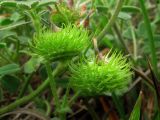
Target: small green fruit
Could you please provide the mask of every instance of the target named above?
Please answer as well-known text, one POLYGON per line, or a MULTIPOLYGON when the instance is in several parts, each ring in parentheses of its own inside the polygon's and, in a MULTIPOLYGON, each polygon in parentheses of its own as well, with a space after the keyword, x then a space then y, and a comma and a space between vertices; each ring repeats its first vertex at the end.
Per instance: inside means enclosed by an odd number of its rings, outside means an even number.
POLYGON ((127 63, 127 59, 124 57, 123 57, 121 53, 114 52, 109 58, 109 54, 106 56, 104 62, 103 60, 98 63, 93 62, 81 63, 77 64, 79 65, 71 65, 71 71, 72 73, 70 81, 71 82, 71 86, 76 92, 80 91, 80 95, 83 96, 89 96, 104 95, 108 95, 114 92, 115 93, 119 95, 120 95, 126 91, 129 84, 131 80, 132 75, 131 68, 131 64, 129 63, 127 63))
POLYGON ((61 30, 61 31, 54 33, 50 31, 43 32, 38 36, 35 37, 34 42, 33 48, 35 53, 44 58, 48 60, 49 59, 55 60, 60 59, 64 59, 68 57, 72 57, 79 54, 88 46, 89 42, 88 32, 84 29, 81 27, 79 28, 75 26, 70 25, 62 29, 61 30))

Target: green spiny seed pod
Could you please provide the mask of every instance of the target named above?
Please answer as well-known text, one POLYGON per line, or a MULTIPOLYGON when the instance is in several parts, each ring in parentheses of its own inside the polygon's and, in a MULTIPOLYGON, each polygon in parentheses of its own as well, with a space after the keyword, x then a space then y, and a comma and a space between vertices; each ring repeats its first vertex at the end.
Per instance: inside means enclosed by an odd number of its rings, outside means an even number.
POLYGON ((105 95, 109 95, 114 92, 115 94, 120 95, 126 91, 131 80, 132 74, 131 69, 131 65, 128 61, 127 63, 127 58, 123 57, 124 56, 120 53, 115 52, 110 56, 108 53, 104 60, 102 60, 98 63, 92 62, 80 63, 77 65, 71 65, 71 73, 72 71, 71 80, 71 86, 74 90, 78 92, 79 91, 81 96, 88 96, 105 95))
POLYGON ((50 31, 47 31, 43 32, 37 36, 35 37, 34 42, 33 48, 35 53, 46 59, 50 59, 54 60, 61 59, 68 57, 72 57, 79 54, 88 46, 89 42, 88 32, 84 29, 82 27, 78 28, 78 27, 71 25, 69 25, 67 26, 59 31, 59 32, 54 33, 50 31))

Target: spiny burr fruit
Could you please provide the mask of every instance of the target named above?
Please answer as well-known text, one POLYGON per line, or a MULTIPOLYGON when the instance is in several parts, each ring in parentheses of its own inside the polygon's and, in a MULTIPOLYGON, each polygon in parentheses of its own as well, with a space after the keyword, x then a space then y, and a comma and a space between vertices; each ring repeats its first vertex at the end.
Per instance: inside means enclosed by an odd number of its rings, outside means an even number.
POLYGON ((70 84, 73 89, 77 92, 80 92, 80 95, 83 96, 90 96, 105 95, 109 95, 112 93, 119 95, 123 94, 127 89, 127 88, 131 81, 132 75, 130 62, 128 62, 126 57, 124 57, 121 53, 115 52, 114 51, 111 55, 107 54, 104 60, 100 60, 97 64, 97 62, 89 62, 91 61, 85 62, 86 63, 81 62, 77 65, 71 65, 70 70, 71 68, 71 75, 70 84))
POLYGON ((79 54, 90 44, 89 40, 88 33, 86 30, 81 27, 77 27, 74 25, 69 25, 57 32, 47 31, 45 31, 43 32, 37 36, 35 36, 33 45, 33 49, 35 53, 44 58, 48 60, 53 59, 51 60, 64 59, 68 57, 72 57, 79 54))

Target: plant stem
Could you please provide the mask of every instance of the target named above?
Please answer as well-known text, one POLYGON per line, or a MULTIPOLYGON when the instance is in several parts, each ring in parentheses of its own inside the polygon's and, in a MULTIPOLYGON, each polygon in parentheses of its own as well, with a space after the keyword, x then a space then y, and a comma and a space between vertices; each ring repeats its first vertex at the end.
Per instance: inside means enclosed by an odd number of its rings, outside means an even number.
MULTIPOLYGON (((40 95, 40 93, 48 87, 50 80, 48 79, 46 79, 37 89, 27 96, 24 97, 19 99, 12 103, 7 106, 6 106, 2 108, 0 108, 0 115, 8 112, 13 110, 19 106, 24 104, 30 101, 36 97, 36 96, 40 95)), ((62 64, 59 64, 53 73, 53 76, 57 75, 58 72, 59 74, 59 70, 60 72, 63 67, 62 64)))
POLYGON ((88 111, 90 114, 93 120, 99 120, 99 119, 96 113, 92 107, 88 102, 88 99, 85 98, 84 101, 85 104, 88 110, 88 111))
POLYGON ((46 116, 49 116, 51 112, 51 107, 48 101, 46 100, 45 99, 46 109, 46 116))
POLYGON ((29 15, 31 19, 35 29, 37 35, 38 37, 41 31, 41 22, 40 24, 41 19, 39 14, 33 9, 29 11, 29 15))
POLYGON ((106 33, 114 23, 122 7, 125 0, 119 0, 116 6, 115 10, 108 23, 107 24, 100 33, 98 37, 97 38, 98 44, 100 42, 105 35, 106 33))
POLYGON ((115 93, 112 93, 112 98, 114 102, 119 114, 121 118, 121 119, 125 120, 125 114, 122 102, 120 100, 116 95, 115 93))
POLYGON ((18 99, 22 97, 25 93, 27 89, 30 82, 31 78, 33 74, 34 73, 31 74, 26 78, 25 79, 24 85, 23 86, 18 97, 18 99))
POLYGON ((73 97, 70 99, 69 104, 69 105, 73 105, 72 104, 78 97, 80 93, 81 92, 76 92, 78 93, 75 93, 73 97))
POLYGON ((47 70, 48 78, 49 76, 50 87, 53 95, 56 108, 56 110, 60 108, 60 103, 58 97, 56 85, 56 82, 53 75, 52 74, 52 70, 50 64, 50 63, 48 60, 45 64, 47 70))
POLYGON ((131 33, 133 41, 133 55, 134 61, 137 61, 137 47, 136 38, 135 34, 134 29, 132 26, 132 23, 130 23, 131 31, 131 33))
POLYGON ((159 79, 158 73, 157 62, 156 50, 155 47, 155 43, 152 30, 151 27, 150 21, 148 15, 145 5, 145 4, 144 0, 139 0, 141 7, 142 13, 143 15, 146 28, 148 35, 147 33, 149 41, 150 45, 149 43, 150 46, 152 59, 151 59, 154 71, 159 79))
POLYGON ((123 38, 119 29, 118 25, 115 23, 113 26, 114 29, 116 34, 117 34, 117 36, 119 39, 121 43, 125 49, 125 52, 128 54, 130 54, 130 52, 123 38))
POLYGON ((33 92, 29 95, 17 100, 13 103, 11 103, 11 104, 0 109, 0 115, 8 112, 14 109, 19 106, 28 102, 37 96, 41 94, 40 93, 49 85, 49 79, 48 79, 44 81, 42 85, 38 87, 38 89, 33 92))

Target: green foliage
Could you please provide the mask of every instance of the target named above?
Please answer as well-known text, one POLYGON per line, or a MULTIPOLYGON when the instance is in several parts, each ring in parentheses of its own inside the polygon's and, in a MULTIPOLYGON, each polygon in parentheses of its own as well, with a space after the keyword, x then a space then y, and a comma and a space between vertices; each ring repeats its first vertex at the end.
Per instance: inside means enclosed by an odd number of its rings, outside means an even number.
MULTIPOLYGON (((90 119, 90 116, 83 111, 77 114, 81 109, 82 103, 86 104, 86 107, 94 120, 103 119, 111 119, 136 120, 140 119, 140 111, 142 99, 141 95, 136 99, 140 89, 144 90, 144 104, 141 115, 144 120, 160 120, 159 103, 160 99, 157 94, 153 94, 155 89, 154 86, 159 86, 158 81, 153 85, 147 65, 145 56, 151 58, 152 66, 156 72, 154 72, 157 77, 159 76, 160 26, 160 0, 138 0, 140 1, 129 0, 70 0, 0 0, 0 119, 14 118, 14 116, 9 114, 5 114, 18 108, 22 108, 27 104, 34 102, 31 107, 41 111, 42 114, 46 114, 48 118, 43 119, 90 119), (111 48, 121 50, 129 59, 125 57, 119 52, 112 52, 105 56, 111 48), (70 59, 74 61, 69 68, 70 59), (133 72, 135 72, 135 76, 132 78, 133 72), (79 59, 83 61, 78 63, 79 59), (102 107, 104 108, 105 112, 103 112, 102 107), (130 111, 132 112, 129 119, 130 111), (131 72, 131 68, 135 71, 131 72), (83 55, 86 59, 82 58, 83 55), (135 103, 135 107, 132 110, 135 103), (106 118, 106 112, 108 113, 106 118)), ((28 118, 28 114, 21 115, 16 119, 24 119, 28 118)), ((155 88, 158 92, 158 87, 155 88)))
POLYGON ((6 43, 2 42, 0 44, 0 49, 1 49, 6 47, 6 43))
POLYGON ((140 116, 141 106, 142 97, 142 93, 141 92, 137 100, 132 112, 130 116, 129 120, 140 120, 140 116))
POLYGON ((10 7, 19 7, 23 9, 27 9, 36 8, 42 7, 47 5, 52 4, 56 2, 55 0, 48 0, 42 1, 36 0, 22 1, 11 1, 5 0, 1 2, 0 1, 0 5, 4 7, 7 7, 5 6, 10 7))
POLYGON ((9 93, 13 93, 17 92, 17 91, 19 88, 20 82, 18 78, 14 76, 8 75, 3 76, 1 79, 0 77, 0 82, 3 89, 7 90, 9 93))
POLYGON ((0 67, 0 76, 3 75, 14 73, 18 71, 20 71, 20 66, 16 64, 9 64, 7 65, 6 65, 2 67, 0 67))
POLYGON ((25 63, 24 68, 24 72, 29 74, 30 73, 35 72, 38 67, 40 66, 41 60, 41 59, 33 57, 25 63))
POLYGON ((40 35, 35 37, 34 40, 33 48, 35 53, 44 58, 49 59, 54 59, 52 60, 61 59, 67 57, 72 57, 79 54, 88 46, 89 42, 88 32, 84 29, 81 27, 79 28, 75 26, 69 25, 59 31, 55 33, 54 33, 51 31, 42 32, 40 35))
POLYGON ((138 7, 134 6, 123 6, 122 9, 122 11, 134 13, 140 12, 140 9, 138 7))
POLYGON ((132 73, 130 70, 131 68, 131 64, 129 63, 127 63, 127 59, 124 57, 123 57, 121 53, 113 52, 111 56, 109 58, 109 54, 106 55, 105 60, 102 60, 97 63, 93 61, 84 63, 80 63, 77 65, 72 65, 71 68, 72 75, 71 76, 71 87, 76 91, 80 91, 82 96, 89 96, 102 95, 106 95, 114 92, 115 93, 119 95, 123 94, 126 90, 129 84, 131 79, 132 73))
MULTIPOLYGON (((140 0, 139 2, 140 2, 142 13, 144 18, 145 28, 146 28, 149 41, 149 44, 150 46, 152 59, 151 59, 154 71, 158 76, 157 60, 156 51, 155 46, 155 42, 152 29, 151 26, 151 24, 148 14, 145 4, 144 0, 140 0)), ((159 79, 159 76, 158 77, 159 79)))
POLYGON ((58 11, 53 12, 51 16, 51 21, 56 24, 56 25, 61 26, 64 24, 67 24, 65 25, 70 24, 74 24, 78 19, 80 16, 78 12, 79 11, 73 10, 65 5, 61 4, 56 6, 57 10, 58 11))

